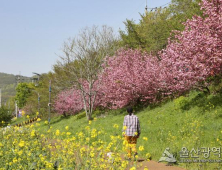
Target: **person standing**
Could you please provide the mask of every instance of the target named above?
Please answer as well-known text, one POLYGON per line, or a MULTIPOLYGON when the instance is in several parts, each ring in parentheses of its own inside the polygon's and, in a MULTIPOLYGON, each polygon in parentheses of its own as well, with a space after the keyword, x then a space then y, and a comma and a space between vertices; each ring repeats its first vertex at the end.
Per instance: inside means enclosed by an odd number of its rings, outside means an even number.
POLYGON ((139 137, 141 132, 140 129, 140 125, 139 120, 137 116, 133 114, 133 110, 132 107, 128 107, 127 109, 128 115, 127 114, 124 118, 123 127, 123 135, 125 138, 125 142, 127 146, 128 159, 131 159, 132 155, 133 152, 135 157, 136 154, 137 156, 136 143, 137 145, 137 140, 139 137))

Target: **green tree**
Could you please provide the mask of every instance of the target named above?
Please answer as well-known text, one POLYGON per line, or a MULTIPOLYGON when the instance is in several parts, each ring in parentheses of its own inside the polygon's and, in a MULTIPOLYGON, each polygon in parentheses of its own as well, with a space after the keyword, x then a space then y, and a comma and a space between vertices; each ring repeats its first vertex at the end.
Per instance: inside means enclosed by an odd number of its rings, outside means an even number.
MULTIPOLYGON (((23 109, 24 109, 27 114, 32 115, 36 115, 36 113, 39 109, 39 114, 43 119, 47 118, 48 114, 49 93, 49 82, 51 79, 52 85, 51 100, 53 101, 54 98, 57 93, 55 89, 55 82, 54 77, 55 73, 49 72, 50 73, 41 74, 39 81, 37 84, 32 84, 32 88, 31 92, 23 109), (39 100, 38 102, 38 98, 39 96, 39 100)), ((54 113, 53 104, 52 105, 52 114, 54 113)))
POLYGON ((140 48, 147 52, 151 52, 156 55, 161 50, 165 48, 168 42, 168 39, 171 35, 173 33, 172 30, 183 30, 184 28, 183 23, 194 15, 202 15, 199 4, 200 0, 173 0, 169 7, 161 8, 157 8, 144 14, 141 14, 141 18, 138 24, 131 20, 127 20, 123 23, 125 23, 125 31, 121 30, 120 32, 121 40, 120 44, 124 47, 135 49, 140 48))
POLYGON ((32 88, 33 90, 33 85, 30 83, 19 83, 17 87, 16 88, 16 95, 15 99, 17 102, 17 104, 19 108, 23 108, 25 105, 29 96, 30 96, 31 92, 32 88))

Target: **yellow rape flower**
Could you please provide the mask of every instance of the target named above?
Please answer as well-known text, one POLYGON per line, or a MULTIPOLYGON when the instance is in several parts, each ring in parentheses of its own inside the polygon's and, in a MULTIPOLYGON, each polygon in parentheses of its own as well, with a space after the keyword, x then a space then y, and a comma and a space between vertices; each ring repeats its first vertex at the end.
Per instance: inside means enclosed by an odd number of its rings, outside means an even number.
POLYGON ((92 159, 95 155, 95 153, 94 152, 90 152, 90 156, 92 159))
POLYGON ((149 139, 147 137, 143 137, 143 140, 147 141, 149 139))
POLYGON ((146 156, 147 159, 150 159, 151 158, 151 154, 149 153, 147 153, 146 156))
POLYGON ((17 163, 18 160, 15 158, 13 158, 13 163, 17 163))
POLYGON ((34 137, 35 135, 35 130, 32 130, 31 133, 31 137, 34 137))
POLYGON ((90 130, 90 127, 88 126, 85 127, 86 130, 90 130))
POLYGON ((113 127, 117 129, 120 127, 116 124, 114 124, 113 127))
POLYGON ((18 143, 19 147, 24 147, 25 143, 22 139, 19 144, 18 143))
POLYGON ((21 149, 18 153, 19 156, 21 156, 23 152, 21 149))
POLYGON ((139 149, 139 151, 143 151, 144 150, 144 146, 140 146, 139 149))
POLYGON ((127 128, 127 126, 125 126, 124 125, 123 130, 126 130, 127 128))
POLYGON ((22 116, 26 115, 25 114, 25 111, 22 111, 22 116))
POLYGON ((60 131, 58 130, 56 130, 56 134, 55 132, 56 136, 58 136, 60 135, 60 131))

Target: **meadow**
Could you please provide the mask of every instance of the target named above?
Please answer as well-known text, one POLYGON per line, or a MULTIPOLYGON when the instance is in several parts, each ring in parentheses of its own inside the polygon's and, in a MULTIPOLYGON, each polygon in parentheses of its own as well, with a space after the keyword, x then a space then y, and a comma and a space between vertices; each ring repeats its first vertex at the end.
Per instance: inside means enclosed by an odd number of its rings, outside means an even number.
MULTIPOLYGON (((0 134, 1 141, 0 146, 0 167, 3 169, 16 169, 20 167, 27 169, 51 169, 55 168, 59 169, 73 169, 74 166, 77 169, 135 169, 142 165, 135 161, 131 164, 123 158, 126 153, 126 147, 122 135, 122 127, 123 119, 126 114, 125 108, 120 110, 100 111, 96 110, 93 121, 88 122, 84 112, 74 116, 56 116, 51 119, 50 127, 47 120, 38 120, 38 122, 22 128, 15 127, 0 134), (109 152, 113 153, 111 157, 106 157, 109 152)), ((142 109, 138 109, 134 112, 139 118, 141 126, 141 135, 138 141, 137 146, 139 154, 137 158, 152 159, 158 161, 165 149, 170 147, 170 152, 175 156, 178 162, 177 166, 183 167, 190 170, 204 170, 221 169, 221 163, 180 163, 181 159, 180 151, 185 146, 189 151, 204 147, 210 149, 208 157, 201 152, 196 159, 205 160, 213 159, 219 160, 221 156, 211 149, 221 147, 222 141, 222 130, 221 126, 222 118, 222 106, 221 108, 222 99, 220 93, 208 95, 202 92, 192 91, 191 93, 155 106, 150 106, 142 109)), ((17 119, 11 124, 14 125, 21 120, 17 119)), ((191 155, 188 156, 191 160, 191 155)))

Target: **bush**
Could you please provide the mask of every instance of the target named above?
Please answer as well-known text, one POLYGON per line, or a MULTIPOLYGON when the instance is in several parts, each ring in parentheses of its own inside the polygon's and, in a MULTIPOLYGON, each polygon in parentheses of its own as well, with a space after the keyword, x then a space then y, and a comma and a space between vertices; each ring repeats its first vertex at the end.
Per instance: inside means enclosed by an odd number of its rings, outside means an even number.
POLYGON ((78 117, 75 119, 79 120, 77 119, 81 119, 85 117, 86 117, 86 115, 85 111, 83 111, 81 112, 76 115, 78 117))
POLYGON ((0 107, 0 126, 3 126, 11 121, 12 117, 12 115, 9 110, 4 107, 0 107))
POLYGON ((184 97, 185 96, 181 96, 175 100, 174 99, 174 103, 175 109, 189 110, 190 107, 188 98, 184 97))

